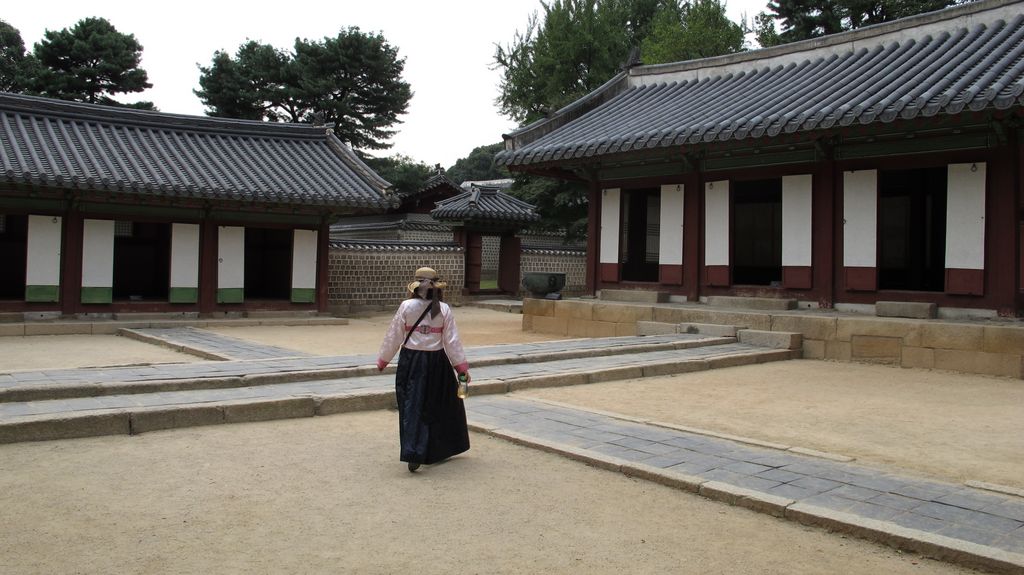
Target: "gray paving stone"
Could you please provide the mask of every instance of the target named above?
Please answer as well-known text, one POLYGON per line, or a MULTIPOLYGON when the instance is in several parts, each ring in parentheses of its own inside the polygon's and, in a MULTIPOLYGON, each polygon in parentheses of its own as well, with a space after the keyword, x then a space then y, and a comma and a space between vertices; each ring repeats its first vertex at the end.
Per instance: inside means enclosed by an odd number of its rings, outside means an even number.
POLYGON ((686 462, 696 454, 686 450, 679 450, 677 451, 655 456, 648 459, 644 460, 646 464, 661 468, 667 468, 679 465, 686 462))
POLYGON ((915 481, 909 481, 890 490, 890 492, 908 497, 925 501, 935 501, 942 497, 951 493, 955 488, 943 486, 931 482, 915 481))
MULTIPOLYGON (((858 503, 852 500, 836 496, 826 493, 820 493, 801 500, 802 502, 827 508, 839 511, 847 511, 858 503)), ((798 482, 794 482, 786 485, 793 486, 798 482)))
POLYGON ((937 534, 983 545, 992 545, 996 544, 1005 537, 1006 533, 999 533, 968 526, 958 525, 952 525, 939 530, 937 534))
POLYGON ((820 493, 812 490, 796 486, 788 483, 783 483, 772 488, 767 492, 773 495, 789 498, 798 501, 804 501, 820 493))
POLYGON ((938 498, 936 501, 940 503, 951 505, 965 509, 982 510, 987 507, 1001 502, 1002 498, 994 495, 966 488, 962 488, 951 493, 938 498))
POLYGON ((877 491, 850 485, 841 485, 830 491, 829 494, 857 501, 868 501, 882 494, 877 491))
POLYGON ((590 451, 612 456, 631 461, 642 461, 651 457, 651 454, 638 451, 625 447, 612 444, 604 443, 588 449, 590 451))
POLYGON ((949 505, 933 502, 929 502, 914 508, 913 513, 946 521, 966 526, 994 531, 1005 535, 1021 527, 1022 522, 977 511, 969 510, 949 505))
POLYGON ((901 526, 933 533, 937 533, 949 525, 948 522, 937 519, 916 514, 912 512, 905 512, 892 518, 892 522, 901 526))
POLYGON ((733 485, 762 492, 769 493, 771 489, 780 485, 779 483, 745 474, 727 470, 725 468, 712 470, 699 475, 703 478, 724 482, 733 485))
MULTIPOLYGON (((768 467, 744 461, 739 461, 741 462, 732 463, 723 467, 722 469, 749 476, 753 476, 772 469, 768 467)), ((762 477, 762 481, 768 481, 774 483, 781 483, 781 482, 762 477)))
POLYGON ((846 511, 860 516, 882 521, 890 521, 895 517, 903 513, 902 511, 892 508, 861 501, 856 503, 846 511))
POLYGON ((842 485, 843 484, 827 479, 823 479, 819 477, 808 476, 803 478, 792 481, 789 484, 821 493, 825 493, 842 485))
POLYGON ((869 500, 871 503, 884 506, 903 511, 909 511, 923 504, 921 500, 911 498, 900 495, 889 493, 884 493, 869 500))
POLYGON ((788 483, 806 476, 780 469, 770 468, 769 469, 758 474, 758 476, 766 479, 783 483, 788 483))
POLYGON ((997 503, 992 504, 981 509, 983 512, 1015 520, 1024 522, 1024 500, 1008 501, 1004 500, 997 503))

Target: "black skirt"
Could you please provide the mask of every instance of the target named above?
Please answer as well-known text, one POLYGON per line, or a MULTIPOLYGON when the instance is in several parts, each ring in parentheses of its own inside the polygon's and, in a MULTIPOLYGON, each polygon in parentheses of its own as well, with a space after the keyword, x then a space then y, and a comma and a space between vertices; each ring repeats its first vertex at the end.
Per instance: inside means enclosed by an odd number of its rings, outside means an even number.
POLYGON ((464 403, 457 395, 458 384, 445 350, 431 351, 412 350, 403 347, 400 352, 396 379, 396 395, 399 414, 400 436, 400 461, 431 464, 469 450, 469 440, 464 403))

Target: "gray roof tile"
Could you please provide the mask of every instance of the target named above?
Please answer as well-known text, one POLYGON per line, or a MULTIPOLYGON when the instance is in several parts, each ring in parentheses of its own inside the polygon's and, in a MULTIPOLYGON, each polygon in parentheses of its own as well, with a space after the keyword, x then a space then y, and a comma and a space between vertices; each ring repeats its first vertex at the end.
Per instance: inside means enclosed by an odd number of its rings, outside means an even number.
POLYGON ((482 187, 473 185, 469 191, 437 203, 437 207, 431 211, 431 216, 438 220, 458 220, 491 223, 532 223, 540 220, 540 215, 535 212, 535 206, 506 194, 496 187, 482 187))
POLYGON ((385 192, 389 185, 325 127, 195 117, 91 105, 0 92, 0 182, 19 185, 124 192, 147 195, 356 208, 387 208, 392 202, 385 192))
POLYGON ((988 109, 1005 109, 1024 105, 1024 3, 1010 0, 988 0, 898 22, 766 50, 671 65, 645 66, 622 73, 597 90, 548 118, 506 135, 506 149, 495 158, 502 165, 529 165, 647 149, 739 140, 826 129, 988 109))

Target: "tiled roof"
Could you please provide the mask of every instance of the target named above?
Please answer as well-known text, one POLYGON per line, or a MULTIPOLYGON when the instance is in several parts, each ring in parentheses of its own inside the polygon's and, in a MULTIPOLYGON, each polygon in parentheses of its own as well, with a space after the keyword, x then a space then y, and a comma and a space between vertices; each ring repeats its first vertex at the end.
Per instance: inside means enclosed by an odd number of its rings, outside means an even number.
POLYGON ((363 163, 328 127, 195 117, 68 102, 0 92, 0 183, 52 188, 125 192, 148 196, 164 196, 233 201, 318 205, 333 207, 384 209, 392 203, 384 192, 390 185, 363 163))
POLYGON ((451 180, 442 172, 436 173, 427 180, 420 188, 413 192, 403 194, 403 200, 415 197, 435 190, 439 188, 447 188, 453 193, 457 193, 461 190, 460 186, 451 180))
POLYGON ((1024 101, 1024 3, 1019 0, 985 0, 893 22, 769 49, 681 63, 638 67, 619 74, 600 88, 549 117, 505 136, 506 149, 495 158, 501 165, 523 165, 570 160, 647 149, 751 139, 858 124, 887 123, 896 120, 992 109, 1020 108, 1024 101))
POLYGON ((450 225, 438 222, 425 214, 390 214, 382 217, 378 216, 346 217, 330 225, 330 233, 349 233, 398 229, 403 230, 428 231, 451 231, 450 225), (412 216, 426 216, 426 220, 412 217, 412 216))
POLYGON ((378 240, 336 240, 332 239, 329 243, 332 249, 344 249, 358 251, 406 251, 429 252, 457 252, 462 251, 461 245, 451 242, 437 243, 378 240))
POLYGON ((513 197, 495 188, 473 186, 470 190, 459 195, 437 203, 437 208, 431 211, 431 216, 438 220, 458 220, 488 223, 512 223, 519 224, 540 221, 540 215, 536 213, 533 205, 513 197))

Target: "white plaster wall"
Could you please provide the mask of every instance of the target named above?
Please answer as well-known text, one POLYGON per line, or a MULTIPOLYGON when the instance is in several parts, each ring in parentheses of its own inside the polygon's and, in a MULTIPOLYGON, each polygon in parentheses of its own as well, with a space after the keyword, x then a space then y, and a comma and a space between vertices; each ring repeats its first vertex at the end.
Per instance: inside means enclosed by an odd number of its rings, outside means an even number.
POLYGON ((968 164, 949 164, 948 169, 947 188, 946 243, 945 268, 984 269, 985 246, 986 163, 980 162, 968 164))
POLYGON ((659 248, 659 264, 675 265, 683 263, 684 188, 683 184, 661 185, 660 233, 659 248))
POLYGON ((782 177, 782 266, 812 266, 812 174, 787 176, 782 177))
POLYGON ((615 188, 602 190, 600 245, 599 263, 618 263, 619 259, 620 209, 620 203, 621 189, 615 188))
POLYGON ((706 182, 705 190, 705 265, 729 265, 730 233, 730 209, 729 181, 723 181, 706 182))
POLYGON ((294 230, 292 268, 292 288, 301 289, 316 287, 317 247, 317 230, 294 230))
POLYGON ((85 219, 83 225, 83 251, 82 274, 82 287, 101 287, 112 288, 113 268, 114 232, 115 224, 114 220, 99 220, 85 219))
POLYGON ((877 237, 877 170, 862 170, 858 171, 847 171, 843 173, 844 191, 844 203, 843 207, 844 227, 843 251, 844 249, 843 265, 850 267, 876 267, 877 237))
POLYGON ((170 288, 199 288, 200 226, 196 224, 173 223, 171 234, 171 255, 170 288))
POLYGON ((49 216, 29 215, 28 220, 26 285, 41 286, 57 286, 60 282, 61 248, 62 228, 62 218, 57 216, 49 216))
POLYGON ((244 288, 244 265, 245 249, 244 237, 245 227, 224 226, 218 226, 218 288, 244 288))

